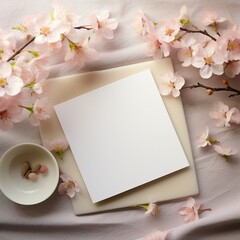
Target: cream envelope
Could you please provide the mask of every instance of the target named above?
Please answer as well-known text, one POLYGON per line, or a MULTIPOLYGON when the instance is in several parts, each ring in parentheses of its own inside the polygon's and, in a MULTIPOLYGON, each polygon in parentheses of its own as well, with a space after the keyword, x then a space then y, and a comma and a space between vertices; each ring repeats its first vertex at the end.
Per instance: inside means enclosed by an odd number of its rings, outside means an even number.
POLYGON ((149 182, 176 171, 189 166, 188 162, 177 135, 168 114, 153 77, 150 70, 148 69, 84 94, 54 106, 57 115, 74 156, 88 191, 93 203, 99 202, 149 182))
MULTIPOLYGON (((182 145, 190 166, 186 168, 126 192, 98 203, 93 204, 73 156, 69 148, 66 152, 63 160, 58 161, 61 171, 71 176, 79 182, 82 191, 76 195, 72 200, 73 208, 75 214, 83 214, 108 210, 113 209, 126 207, 153 201, 164 201, 198 194, 198 186, 187 128, 181 100, 182 98, 164 97, 163 100, 182 145)), ((161 75, 173 71, 172 65, 170 59, 166 59, 155 62, 151 61, 105 70, 58 78, 49 80, 50 88, 52 85, 54 90, 50 92, 51 100, 50 109, 51 119, 42 122, 40 128, 40 133, 43 141, 50 140, 64 136, 61 126, 53 109, 53 106, 90 91, 98 88, 115 81, 145 70, 150 69, 157 84, 161 79, 161 75)))

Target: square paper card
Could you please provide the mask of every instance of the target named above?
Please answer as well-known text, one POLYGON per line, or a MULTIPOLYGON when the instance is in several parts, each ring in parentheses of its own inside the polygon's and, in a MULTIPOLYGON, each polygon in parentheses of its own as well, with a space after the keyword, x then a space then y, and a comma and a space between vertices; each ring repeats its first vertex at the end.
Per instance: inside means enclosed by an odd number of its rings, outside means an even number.
POLYGON ((144 71, 89 92, 67 101, 54 106, 56 112, 73 154, 81 173, 93 203, 98 202, 139 186, 181 169, 190 166, 188 162, 159 92, 150 70, 144 71))

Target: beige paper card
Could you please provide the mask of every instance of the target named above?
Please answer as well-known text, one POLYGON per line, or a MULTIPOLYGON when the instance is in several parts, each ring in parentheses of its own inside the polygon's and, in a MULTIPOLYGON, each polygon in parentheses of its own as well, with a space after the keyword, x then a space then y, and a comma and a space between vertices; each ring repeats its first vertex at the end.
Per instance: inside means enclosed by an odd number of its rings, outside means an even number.
MULTIPOLYGON (((127 207, 152 201, 164 201, 198 194, 198 186, 186 123, 182 105, 181 98, 164 97, 163 100, 181 143, 188 160, 190 166, 186 168, 153 181, 106 200, 93 204, 90 197, 79 170, 76 162, 70 149, 65 153, 63 160, 58 160, 60 170, 76 179, 80 184, 81 188, 81 192, 76 195, 72 200, 73 208, 75 214, 83 214, 103 211, 120 208, 127 207)), ((51 100, 50 108, 51 112, 51 119, 42 122, 40 128, 40 133, 43 141, 55 139, 64 135, 63 131, 53 108, 53 106, 110 83, 121 79, 145 70, 149 68, 157 84, 161 79, 161 75, 173 71, 172 65, 170 59, 163 59, 165 60, 145 62, 106 70, 86 73, 49 80, 50 86, 53 86, 53 91, 50 92, 51 100)))

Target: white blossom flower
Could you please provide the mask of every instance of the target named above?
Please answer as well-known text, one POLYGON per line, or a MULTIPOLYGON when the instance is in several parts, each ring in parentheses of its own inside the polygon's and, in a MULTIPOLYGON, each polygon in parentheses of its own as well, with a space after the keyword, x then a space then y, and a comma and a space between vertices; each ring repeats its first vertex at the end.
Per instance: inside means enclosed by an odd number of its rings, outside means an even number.
POLYGON ((59 156, 60 159, 63 159, 63 155, 66 150, 68 147, 69 146, 67 140, 63 137, 59 138, 57 138, 55 139, 50 142, 48 142, 45 144, 47 148, 51 151, 55 153, 59 156))
POLYGON ((159 23, 157 29, 157 36, 160 42, 164 42, 169 43, 173 41, 180 30, 180 27, 181 25, 178 19, 175 19, 167 23, 159 23))
POLYGON ((198 52, 197 56, 194 57, 192 61, 192 65, 197 68, 200 68, 200 76, 205 79, 209 78, 214 74, 218 75, 222 75, 224 71, 223 65, 224 61, 224 59, 221 53, 216 49, 217 45, 214 41, 212 41, 208 43, 206 47, 201 49, 202 50, 198 52))
POLYGON ((196 56, 197 53, 199 49, 199 44, 197 44, 196 39, 189 35, 186 36, 188 37, 183 37, 181 40, 180 45, 180 49, 177 54, 178 58, 182 63, 183 68, 184 67, 187 67, 191 65, 192 65, 193 57, 196 56))
POLYGON ((81 68, 85 66, 86 62, 90 61, 95 60, 98 58, 98 53, 95 49, 90 46, 87 39, 86 39, 82 36, 83 37, 79 38, 77 43, 73 42, 74 41, 69 40, 69 46, 67 52, 65 56, 65 61, 68 61, 74 65, 76 65, 80 67, 81 68))
POLYGON ((6 94, 10 96, 14 96, 18 94, 21 90, 24 85, 23 80, 20 78, 12 74, 12 68, 10 63, 6 62, 2 63, 0 63, 0 97, 4 96, 6 94))
POLYGON ((229 107, 223 103, 219 101, 217 104, 216 108, 217 109, 212 112, 209 113, 210 117, 214 119, 215 121, 215 125, 218 127, 229 127, 230 125, 230 123, 229 123, 233 114, 235 110, 235 108, 233 108, 229 109, 229 107))
POLYGON ((206 11, 206 15, 205 13, 201 21, 205 26, 214 26, 215 24, 224 22, 226 19, 222 17, 220 18, 218 17, 216 12, 214 11, 208 11, 207 13, 206 11))
POLYGON ((19 122, 23 120, 22 111, 23 110, 22 108, 18 106, 18 99, 14 97, 8 98, 10 97, 1 97, 0 100, 0 130, 7 131, 12 129, 13 128, 13 124, 19 122))
POLYGON ((236 152, 232 150, 232 147, 225 144, 216 144, 214 145, 213 146, 213 147, 216 152, 227 160, 228 160, 229 156, 236 154, 234 153, 236 152))
POLYGON ((49 14, 44 12, 42 13, 40 13, 36 18, 36 25, 34 31, 35 40, 34 41, 36 44, 53 43, 60 41, 63 33, 64 33, 66 29, 60 20, 53 20, 49 14))
POLYGON ((133 26, 136 32, 141 34, 143 36, 147 35, 148 33, 154 29, 154 25, 153 24, 144 14, 141 10, 137 10, 135 14, 133 24, 133 26))
POLYGON ((180 90, 183 86, 185 83, 185 82, 184 78, 178 75, 171 72, 171 73, 166 74, 162 76, 161 75, 161 80, 159 84, 159 90, 162 95, 167 95, 171 94, 175 97, 178 97, 180 94, 180 90))
POLYGON ((75 196, 76 192, 79 192, 80 190, 80 185, 71 177, 66 174, 61 174, 60 177, 63 182, 59 184, 58 190, 59 194, 66 194, 71 198, 73 198, 75 196))
POLYGON ((98 12, 95 11, 91 13, 90 19, 91 25, 94 31, 97 35, 102 35, 104 38, 109 39, 113 39, 114 35, 113 34, 113 30, 115 30, 118 26, 118 21, 114 18, 109 18, 109 11, 105 11, 107 10, 98 12))
POLYGON ((31 124, 34 126, 39 126, 41 120, 45 120, 49 118, 50 118, 49 113, 48 115, 47 108, 48 100, 45 98, 41 99, 36 99, 35 103, 34 103, 33 107, 29 108, 30 112, 31 111, 29 119, 31 124))

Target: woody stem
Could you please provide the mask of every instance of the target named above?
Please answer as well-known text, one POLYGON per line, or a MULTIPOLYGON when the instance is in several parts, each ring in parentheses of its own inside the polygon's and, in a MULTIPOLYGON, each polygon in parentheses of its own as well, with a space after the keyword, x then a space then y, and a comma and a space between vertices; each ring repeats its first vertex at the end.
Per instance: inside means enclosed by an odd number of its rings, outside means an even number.
POLYGON ((191 30, 181 27, 180 26, 180 30, 190 33, 199 33, 207 36, 213 40, 216 41, 216 38, 212 36, 205 30, 191 30))
POLYGON ((230 92, 234 92, 234 94, 230 94, 229 97, 238 96, 240 95, 240 90, 236 89, 232 87, 228 84, 227 83, 226 87, 210 87, 202 84, 198 82, 197 83, 197 84, 192 85, 183 87, 182 89, 190 89, 199 88, 203 88, 207 90, 212 90, 213 92, 222 91, 230 92))

